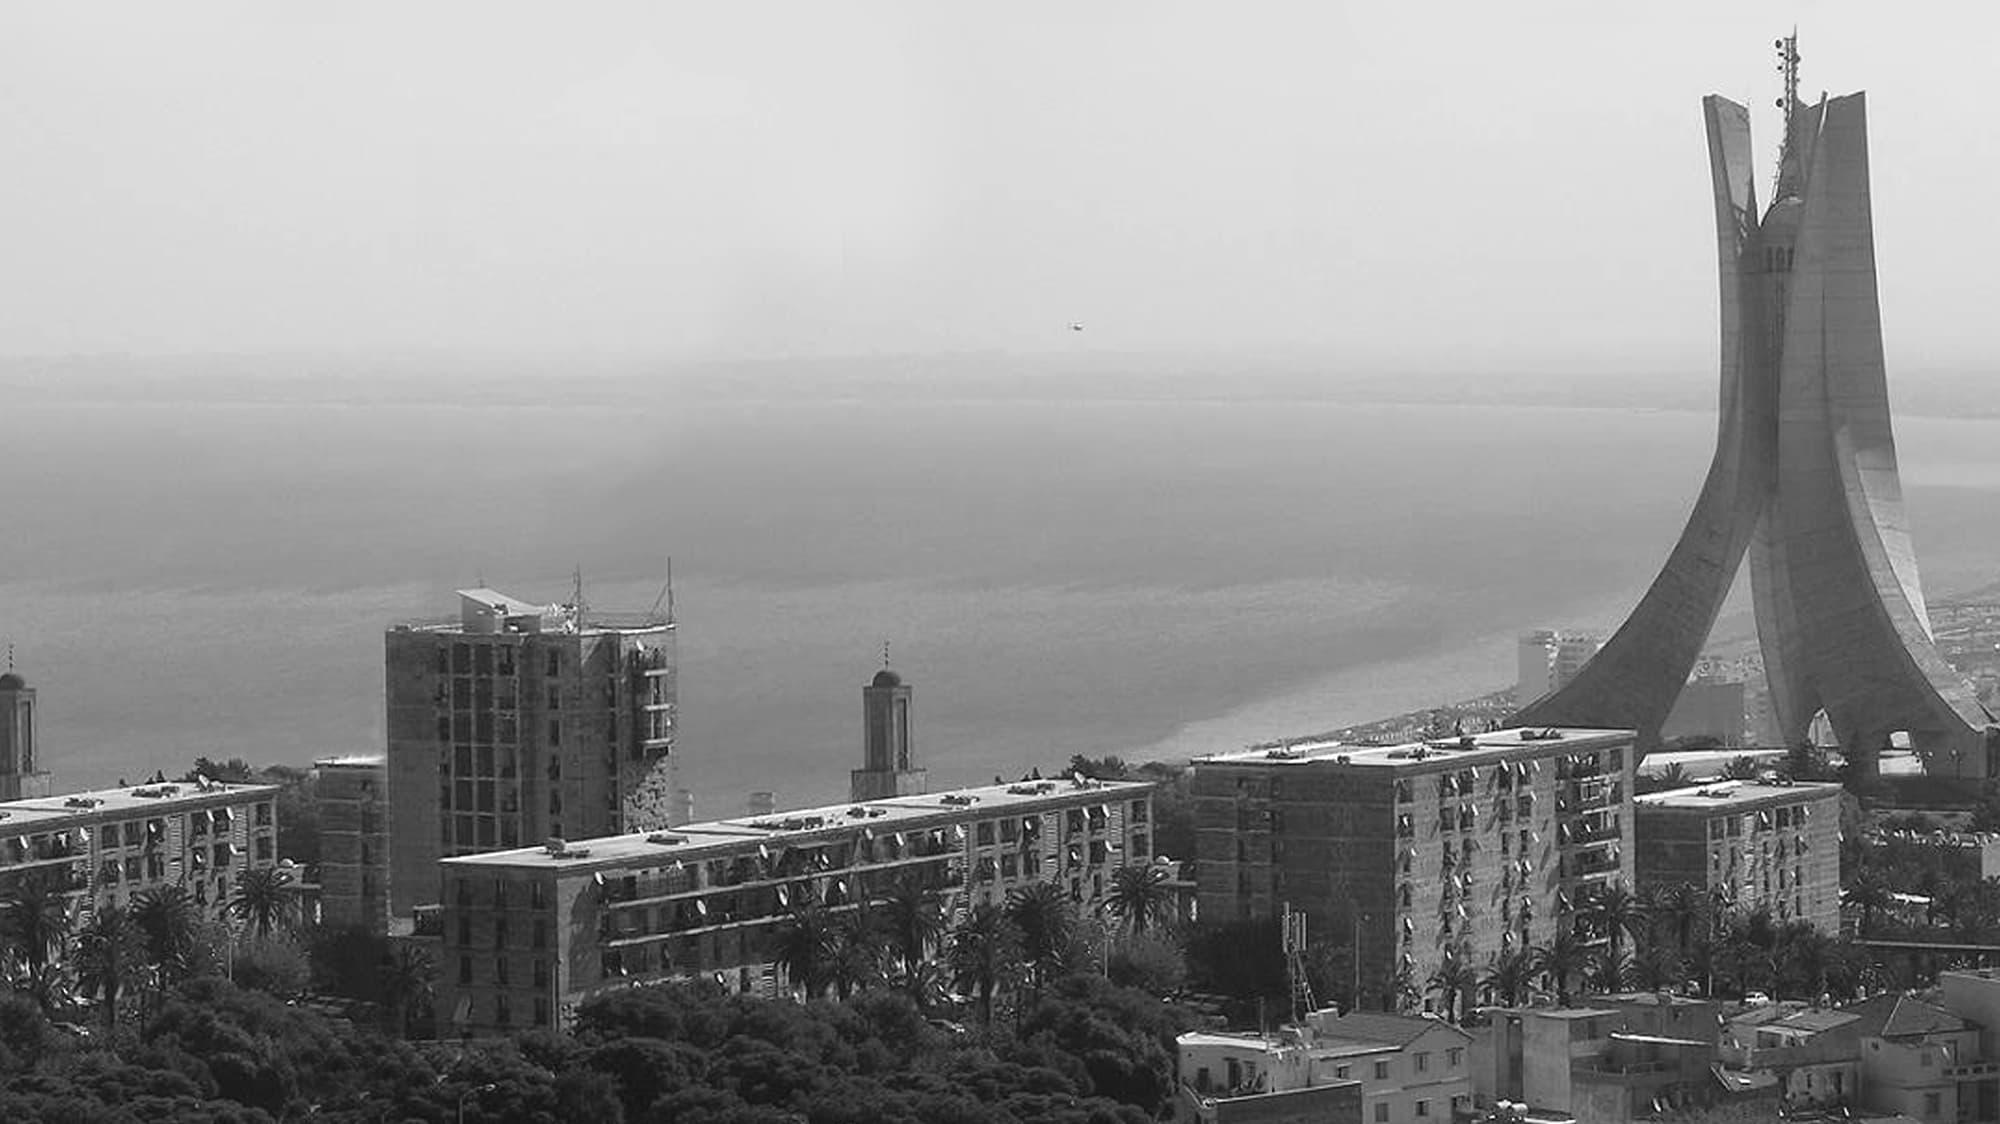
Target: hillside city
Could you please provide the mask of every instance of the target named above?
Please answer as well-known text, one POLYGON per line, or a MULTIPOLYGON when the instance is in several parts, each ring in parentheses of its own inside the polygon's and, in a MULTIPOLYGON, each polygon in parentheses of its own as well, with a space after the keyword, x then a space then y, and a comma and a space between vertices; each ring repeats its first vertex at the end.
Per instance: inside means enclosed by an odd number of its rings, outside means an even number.
MULTIPOLYGON (((780 803, 781 778, 700 819, 682 768, 712 748, 683 735, 683 629, 671 588, 648 610, 592 606, 579 571, 566 594, 469 585, 381 624, 381 742, 286 765, 201 757, 99 789, 58 791, 41 720, 50 701, 85 711, 98 700, 7 655, 0 703, 0 1121, 634 1124, 1749 1124, 2000 1124, 2000 585, 1926 600, 1895 455, 1876 280, 1866 104, 1861 94, 1803 96, 1797 34, 1776 39, 1776 167, 1752 159, 1751 109, 1718 94, 1700 102, 1715 223, 1722 349, 1716 446, 1678 538, 1617 628, 1602 632, 1519 621, 1512 682, 1473 699, 1153 761, 1059 749, 973 785, 934 784, 918 704, 922 663, 857 662, 847 789, 811 807, 780 803)), ((1522 530, 1535 561, 1563 546, 1522 530)))

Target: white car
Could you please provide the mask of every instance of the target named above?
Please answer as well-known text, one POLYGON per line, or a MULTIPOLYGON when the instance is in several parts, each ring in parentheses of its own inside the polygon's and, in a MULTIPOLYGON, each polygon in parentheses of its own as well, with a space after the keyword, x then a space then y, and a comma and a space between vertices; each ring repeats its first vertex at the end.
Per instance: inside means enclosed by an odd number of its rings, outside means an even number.
POLYGON ((1743 1003, 1748 1006, 1760 1006, 1769 1005, 1772 1001, 1768 994, 1761 991, 1751 991, 1745 993, 1743 997, 1743 1003))

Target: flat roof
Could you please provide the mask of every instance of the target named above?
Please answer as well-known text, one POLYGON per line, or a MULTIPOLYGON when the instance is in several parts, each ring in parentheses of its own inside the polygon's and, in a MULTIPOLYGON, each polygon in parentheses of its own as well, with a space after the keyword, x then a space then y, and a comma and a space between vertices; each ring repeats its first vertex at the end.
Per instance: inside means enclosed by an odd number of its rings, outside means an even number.
POLYGON ((1842 787, 1838 782, 1800 782, 1772 783, 1750 780, 1728 780, 1634 796, 1636 807, 1708 811, 1736 811, 1764 803, 1778 803, 1823 797, 1840 791, 1842 787))
POLYGON ((1446 766, 1474 766, 1516 759, 1525 753, 1556 755, 1566 750, 1594 749, 1631 742, 1636 736, 1633 730, 1590 728, 1533 728, 1497 730, 1462 737, 1386 745, 1361 745, 1332 740, 1299 741, 1275 747, 1250 748, 1194 758, 1194 764, 1276 766, 1335 765, 1353 767, 1400 768, 1446 766))
POLYGON ((167 782, 70 793, 0 802, 0 834, 16 834, 22 827, 49 826, 81 818, 114 817, 184 805, 276 794, 280 786, 267 784, 234 784, 211 780, 207 782, 167 782))
POLYGON ((1150 781, 1083 781, 1042 779, 830 805, 691 824, 653 831, 566 841, 566 853, 558 857, 543 846, 448 857, 440 861, 446 865, 526 869, 597 870, 635 866, 635 860, 671 861, 710 857, 741 849, 746 842, 792 843, 861 826, 879 832, 921 829, 1055 803, 1086 805, 1097 801, 1126 798, 1155 789, 1150 781))
POLYGON ((357 754, 327 757, 315 760, 314 764, 316 768, 341 767, 360 767, 373 768, 386 766, 386 754, 357 754))

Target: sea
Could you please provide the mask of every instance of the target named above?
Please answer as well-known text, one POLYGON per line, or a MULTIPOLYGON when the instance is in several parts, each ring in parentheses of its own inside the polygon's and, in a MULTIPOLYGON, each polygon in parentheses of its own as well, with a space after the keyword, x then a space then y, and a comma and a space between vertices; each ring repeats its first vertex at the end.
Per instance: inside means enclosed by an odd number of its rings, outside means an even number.
MULTIPOLYGON (((1650 578, 1680 529, 1713 449, 1712 373, 1619 384, 1511 395, 1492 379, 1236 378, 1219 366, 1130 379, 1071 366, 1012 377, 1005 356, 903 362, 887 376, 780 362, 704 374, 416 373, 294 362, 266 378, 240 359, 226 374, 80 362, 0 369, 0 641, 41 697, 43 754, 59 791, 184 769, 195 756, 289 764, 383 748, 382 634, 398 620, 451 616, 457 588, 488 585, 532 601, 569 600, 579 572, 587 605, 610 611, 665 609, 670 558, 681 665, 681 775, 702 817, 740 814, 752 790, 794 806, 841 799, 861 753, 861 687, 888 657, 914 687, 913 740, 935 788, 1051 769, 1077 754, 1180 759, 1466 698, 1512 683, 1515 636, 1531 627, 1613 627, 1650 578)), ((1948 393, 1897 419, 1905 494, 1932 599, 2000 580, 2000 418, 1948 393)))

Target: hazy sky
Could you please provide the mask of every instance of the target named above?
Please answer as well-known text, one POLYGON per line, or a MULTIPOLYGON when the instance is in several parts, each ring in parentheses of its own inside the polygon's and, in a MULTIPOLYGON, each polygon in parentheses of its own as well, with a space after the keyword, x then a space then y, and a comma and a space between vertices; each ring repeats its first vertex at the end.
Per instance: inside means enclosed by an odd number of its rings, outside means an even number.
POLYGON ((1757 105, 1766 192, 1778 89, 1770 40, 1798 21, 1808 91, 1868 88, 1879 260, 1891 361, 1906 367, 1989 367, 1994 360, 2000 147, 1986 118, 2000 5, 1901 17, 1882 4, 1196 4, 710 3, 7 4, 0 23, 0 355, 290 350, 542 352, 716 358, 956 350, 1301 353, 1362 367, 1710 367, 1715 349, 1712 229, 1699 97, 1716 91, 1757 105))

